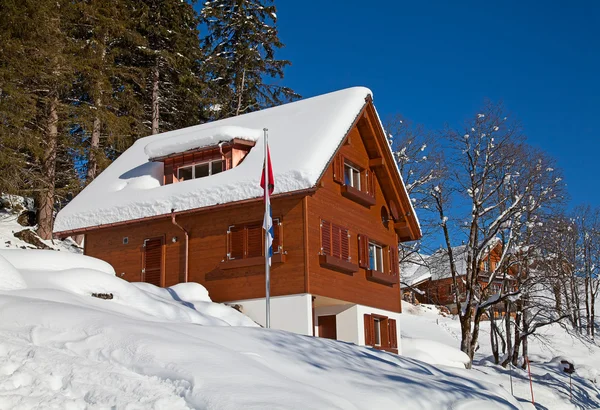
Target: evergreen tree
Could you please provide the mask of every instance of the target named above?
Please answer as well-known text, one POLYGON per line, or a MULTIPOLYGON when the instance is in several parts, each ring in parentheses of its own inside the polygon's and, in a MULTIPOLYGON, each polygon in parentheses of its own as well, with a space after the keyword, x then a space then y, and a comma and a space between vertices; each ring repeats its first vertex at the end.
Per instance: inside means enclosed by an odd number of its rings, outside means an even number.
POLYGON ((287 87, 265 82, 266 79, 282 79, 284 75, 284 68, 291 63, 286 60, 275 60, 275 51, 285 45, 278 39, 276 7, 268 0, 212 0, 205 3, 201 12, 202 22, 207 26, 208 34, 202 41, 207 54, 205 62, 209 74, 208 81, 211 85, 211 97, 214 102, 211 117, 215 119, 223 118, 280 104, 300 96, 287 87))
POLYGON ((150 129, 151 134, 180 128, 196 124, 200 121, 199 112, 204 93, 204 87, 200 72, 201 53, 198 26, 199 18, 191 4, 180 0, 144 0, 136 13, 137 31, 146 41, 146 46, 138 49, 140 66, 144 69, 146 86, 144 98, 146 115, 145 123, 150 129))
POLYGON ((12 152, 4 156, 21 168, 17 173, 23 177, 17 193, 34 193, 38 210, 38 235, 48 240, 52 234, 55 200, 55 190, 57 174, 56 161, 60 149, 62 122, 69 108, 62 100, 73 82, 73 70, 70 60, 65 52, 69 45, 69 39, 65 31, 63 15, 70 3, 62 0, 0 0, 1 17, 0 22, 0 79, 0 99, 3 110, 3 121, 0 125, 0 143, 12 152))
POLYGON ((139 131, 139 119, 142 114, 142 104, 139 97, 141 78, 130 57, 131 50, 144 45, 144 40, 134 29, 132 21, 132 6, 125 0, 107 2, 100 0, 81 0, 73 3, 72 14, 69 18, 70 35, 73 39, 73 54, 76 62, 77 80, 73 88, 72 102, 79 106, 76 129, 80 137, 85 158, 85 179, 88 184, 109 163, 108 152, 118 145, 130 145, 139 131))

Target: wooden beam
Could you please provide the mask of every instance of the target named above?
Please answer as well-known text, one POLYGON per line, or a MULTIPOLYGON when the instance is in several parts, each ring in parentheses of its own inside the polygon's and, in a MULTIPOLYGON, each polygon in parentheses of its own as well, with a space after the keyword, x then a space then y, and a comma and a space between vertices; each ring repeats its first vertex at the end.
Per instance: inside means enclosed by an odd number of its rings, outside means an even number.
POLYGON ((373 158, 369 160, 369 165, 371 168, 384 166, 385 165, 385 161, 383 157, 378 157, 380 158, 373 158))
POLYGON ((403 221, 398 221, 394 223, 394 228, 395 230, 399 230, 404 229, 408 227, 408 225, 406 220, 401 220, 403 221))

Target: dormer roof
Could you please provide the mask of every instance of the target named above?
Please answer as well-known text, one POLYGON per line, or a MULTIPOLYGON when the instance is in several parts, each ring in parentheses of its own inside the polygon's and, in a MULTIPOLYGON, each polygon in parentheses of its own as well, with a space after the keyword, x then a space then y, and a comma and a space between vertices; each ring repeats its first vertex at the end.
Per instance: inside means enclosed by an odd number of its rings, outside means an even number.
MULTIPOLYGON (((77 233, 90 228, 170 214, 172 209, 180 212, 262 197, 263 192, 259 185, 264 158, 263 129, 267 127, 275 184, 274 196, 314 189, 347 134, 371 100, 371 91, 363 87, 354 87, 231 118, 155 135, 139 139, 66 206, 57 216, 54 229, 57 234, 77 233), (214 146, 235 139, 253 141, 255 145, 238 166, 210 177, 195 179, 174 184, 164 185, 164 164, 156 160, 174 154, 214 146)), ((408 202, 412 219, 418 224, 412 205, 408 202)), ((385 143, 385 148, 391 153, 390 147, 385 143)), ((407 200, 409 194, 402 188, 407 200)))

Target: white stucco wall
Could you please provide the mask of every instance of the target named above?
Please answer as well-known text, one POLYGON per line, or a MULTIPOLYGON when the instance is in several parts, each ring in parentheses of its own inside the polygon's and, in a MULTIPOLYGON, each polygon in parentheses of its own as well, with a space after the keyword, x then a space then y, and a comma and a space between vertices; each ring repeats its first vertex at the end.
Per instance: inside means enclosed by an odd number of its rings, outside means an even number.
MULTIPOLYGON (((297 295, 270 297, 270 310, 271 328, 288 331, 305 335, 312 335, 312 306, 311 295, 307 294, 301 294, 297 295)), ((237 304, 241 305, 244 313, 252 319, 263 326, 265 326, 266 314, 265 298, 253 299, 227 302, 227 304, 237 304)))
POLYGON ((364 314, 378 314, 396 320, 397 341, 398 345, 398 354, 402 354, 401 337, 401 315, 400 313, 383 310, 365 306, 357 305, 358 320, 360 332, 359 335, 360 345, 364 345, 364 314))

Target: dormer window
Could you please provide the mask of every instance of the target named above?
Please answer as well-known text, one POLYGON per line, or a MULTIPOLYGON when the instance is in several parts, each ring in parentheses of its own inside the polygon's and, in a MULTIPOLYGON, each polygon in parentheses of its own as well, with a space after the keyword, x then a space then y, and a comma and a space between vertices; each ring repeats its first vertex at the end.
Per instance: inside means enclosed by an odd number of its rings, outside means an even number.
POLYGON ((224 160, 217 160, 207 161, 186 166, 178 167, 177 171, 178 173, 177 178, 179 182, 188 180, 192 179, 196 179, 212 175, 218 174, 224 170, 224 160))

